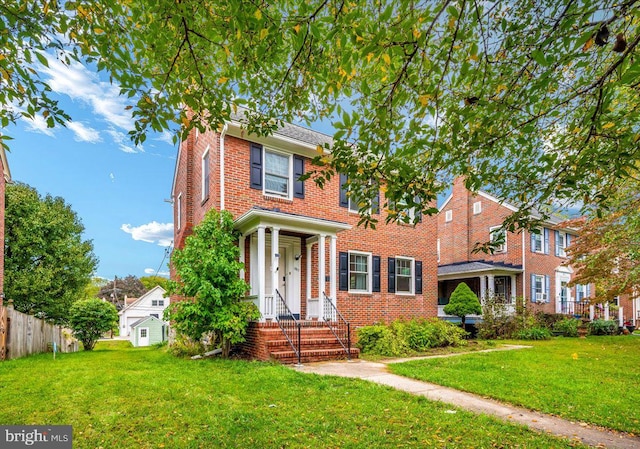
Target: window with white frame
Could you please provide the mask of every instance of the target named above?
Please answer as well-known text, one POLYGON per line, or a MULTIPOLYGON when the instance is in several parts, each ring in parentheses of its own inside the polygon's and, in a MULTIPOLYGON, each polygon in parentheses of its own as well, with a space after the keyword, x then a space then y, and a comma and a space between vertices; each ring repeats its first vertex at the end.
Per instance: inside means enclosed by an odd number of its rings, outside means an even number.
POLYGON ((564 232, 558 232, 557 235, 556 239, 557 250, 556 248, 557 254, 558 256, 562 257, 566 257, 567 237, 566 233, 564 232))
POLYGON ((576 299, 579 303, 585 300, 587 296, 586 293, 586 286, 582 284, 577 284, 576 287, 576 299))
POLYGON ((354 292, 358 292, 371 293, 371 253, 355 252, 349 252, 349 291, 354 292))
POLYGON ((291 155, 289 155, 265 149, 264 182, 264 189, 265 193, 290 198, 291 190, 292 166, 291 161, 291 155))
POLYGON ((406 200, 402 199, 397 202, 396 209, 398 213, 398 217, 400 222, 407 223, 413 223, 416 215, 416 211, 415 207, 408 208, 406 200))
POLYGON ((452 220, 452 210, 447 210, 445 213, 445 222, 451 222, 452 220))
POLYGON ((537 230, 540 231, 537 233, 533 233, 532 231, 531 245, 532 243, 532 250, 533 252, 544 253, 544 244, 542 230, 537 230))
POLYGON ((202 201, 206 200, 209 196, 210 172, 210 155, 209 148, 208 146, 202 157, 202 164, 201 168, 202 178, 202 201))
POLYGON ((479 201, 473 203, 473 214, 480 214, 482 210, 482 203, 479 201))
POLYGON ((140 337, 142 338, 146 338, 148 334, 148 328, 141 328, 140 331, 140 337))
POLYGON ((490 228, 490 241, 496 245, 493 248, 495 253, 505 253, 507 248, 506 243, 506 230, 500 226, 490 228))
POLYGON ((546 296, 545 275, 532 275, 533 286, 533 290, 535 297, 535 302, 546 302, 547 300, 546 296))
POLYGON ((395 261, 396 271, 395 275, 396 285, 396 294, 413 294, 413 289, 414 283, 413 279, 414 267, 414 260, 410 258, 406 258, 396 257, 395 261))
POLYGON ((152 300, 152 306, 164 306, 164 300, 162 299, 160 300, 152 300))

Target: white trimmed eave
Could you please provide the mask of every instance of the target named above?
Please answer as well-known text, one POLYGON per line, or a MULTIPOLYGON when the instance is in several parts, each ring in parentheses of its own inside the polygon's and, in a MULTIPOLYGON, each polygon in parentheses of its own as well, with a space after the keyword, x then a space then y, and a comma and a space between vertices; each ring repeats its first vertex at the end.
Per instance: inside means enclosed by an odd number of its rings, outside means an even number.
POLYGON ((5 180, 7 183, 11 181, 11 174, 8 163, 6 155, 4 148, 0 148, 0 157, 3 167, 4 173, 3 173, 5 180))
MULTIPOLYGON (((227 135, 243 139, 248 139, 250 137, 253 142, 259 143, 265 146, 283 150, 313 158, 319 155, 318 150, 318 145, 311 144, 303 141, 279 134, 276 131, 273 135, 265 136, 249 135, 249 133, 242 123, 235 121, 229 121, 227 135)), ((331 152, 323 147, 323 154, 328 154, 331 152)))
POLYGON ((353 227, 346 223, 308 217, 267 210, 251 209, 235 220, 235 228, 245 235, 249 234, 255 231, 259 225, 263 225, 267 227, 277 227, 283 230, 305 234, 323 233, 329 235, 334 235, 338 232, 351 229, 353 227))
POLYGON ((460 279, 468 277, 477 277, 485 275, 491 275, 496 276, 517 274, 521 274, 524 270, 513 268, 514 269, 504 268, 496 268, 494 269, 480 269, 476 270, 459 272, 455 273, 449 273, 441 275, 438 275, 438 281, 447 280, 453 280, 460 279))

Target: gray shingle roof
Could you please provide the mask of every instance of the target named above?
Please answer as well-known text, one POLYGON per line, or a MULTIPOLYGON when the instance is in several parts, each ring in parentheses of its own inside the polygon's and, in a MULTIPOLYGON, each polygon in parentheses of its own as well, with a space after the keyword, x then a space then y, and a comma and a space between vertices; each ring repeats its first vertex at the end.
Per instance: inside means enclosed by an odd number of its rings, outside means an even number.
MULTIPOLYGON (((289 123, 285 123, 282 128, 275 132, 276 135, 279 135, 313 145, 324 145, 326 142, 330 147, 333 143, 332 136, 295 124, 289 123)), ((231 119, 240 123, 246 123, 245 108, 238 108, 237 112, 231 112, 231 119)))
POLYGON ((522 266, 482 261, 475 261, 473 262, 468 262, 439 266, 438 271, 439 276, 443 275, 469 273, 474 272, 498 270, 503 271, 522 272, 522 266))

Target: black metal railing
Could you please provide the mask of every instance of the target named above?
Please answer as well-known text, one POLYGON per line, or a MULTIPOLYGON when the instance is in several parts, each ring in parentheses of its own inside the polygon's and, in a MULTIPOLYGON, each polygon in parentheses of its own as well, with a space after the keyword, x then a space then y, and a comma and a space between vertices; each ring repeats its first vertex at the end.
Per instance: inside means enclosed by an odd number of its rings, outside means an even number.
POLYGON ((348 360, 351 360, 351 348, 350 325, 338 310, 332 300, 323 292, 323 296, 322 315, 323 319, 338 341, 346 353, 348 360))
POLYGON ((577 318, 589 318, 590 314, 589 303, 585 302, 569 301, 560 301, 560 309, 559 313, 561 314, 573 316, 577 318))
POLYGON ((298 366, 301 364, 301 325, 289 308, 284 299, 276 288, 276 320, 297 357, 298 366))

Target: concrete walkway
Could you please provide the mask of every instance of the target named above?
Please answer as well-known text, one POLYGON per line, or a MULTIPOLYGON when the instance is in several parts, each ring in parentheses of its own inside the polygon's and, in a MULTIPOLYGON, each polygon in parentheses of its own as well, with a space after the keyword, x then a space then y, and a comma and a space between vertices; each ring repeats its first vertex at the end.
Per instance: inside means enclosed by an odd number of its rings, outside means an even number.
MULTIPOLYGON (((524 425, 536 430, 577 441, 590 446, 625 449, 640 449, 640 438, 630 436, 620 433, 597 428, 587 424, 568 421, 557 417, 506 404, 469 393, 425 382, 415 380, 389 373, 386 364, 398 363, 418 358, 384 360, 384 362, 372 362, 361 360, 310 363, 294 368, 300 372, 358 378, 385 385, 433 400, 447 403, 477 413, 483 413, 510 422, 524 425)), ((485 352, 526 348, 528 346, 506 346, 477 352, 485 352)), ((449 354, 419 358, 433 358, 458 356, 463 354, 449 354)))

